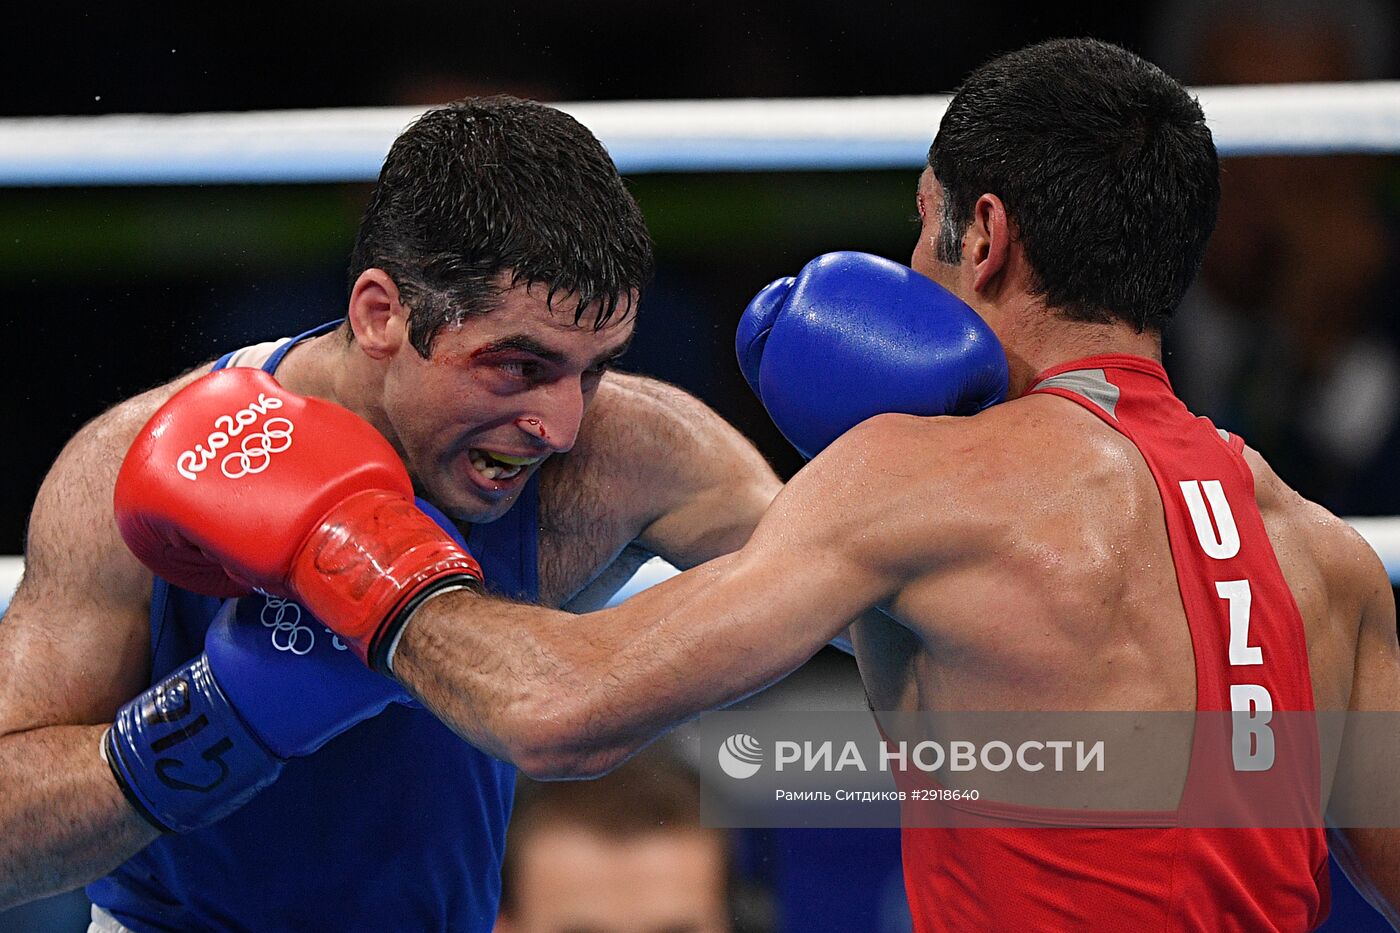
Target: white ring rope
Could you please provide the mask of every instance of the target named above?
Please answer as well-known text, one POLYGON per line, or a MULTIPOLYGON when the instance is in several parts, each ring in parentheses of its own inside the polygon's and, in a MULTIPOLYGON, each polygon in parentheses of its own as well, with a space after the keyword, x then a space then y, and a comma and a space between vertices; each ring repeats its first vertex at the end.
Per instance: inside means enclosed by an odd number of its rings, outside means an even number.
MULTIPOLYGON (((0 185, 187 184, 373 181, 392 139, 421 112, 416 108, 345 108, 257 112, 0 119, 0 185)), ((624 173, 879 168, 916 168, 924 163, 933 132, 948 102, 947 96, 880 97, 569 103, 558 104, 598 134, 624 173)), ((1198 88, 1197 92, 1223 155, 1400 152, 1400 82, 1341 83, 1198 88)))

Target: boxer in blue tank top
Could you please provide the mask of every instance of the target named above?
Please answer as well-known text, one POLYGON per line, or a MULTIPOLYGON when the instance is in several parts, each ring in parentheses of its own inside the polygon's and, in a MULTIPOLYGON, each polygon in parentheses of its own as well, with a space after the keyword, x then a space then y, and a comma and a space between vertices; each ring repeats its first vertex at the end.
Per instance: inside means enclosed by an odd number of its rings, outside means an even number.
MULTIPOLYGON (((112 407, 73 437, 44 481, 30 517, 25 573, 0 629, 0 908, 88 883, 106 929, 197 930, 491 929, 515 767, 531 777, 585 777, 599 772, 595 751, 580 733, 558 743, 551 716, 586 698, 584 692, 536 689, 483 654, 450 676, 478 673, 497 694, 471 711, 493 725, 487 740, 455 715, 450 731, 429 712, 431 678, 417 678, 411 698, 391 666, 365 668, 359 641, 341 642, 293 600, 247 595, 233 603, 202 595, 250 591, 217 573, 194 579, 162 565, 158 574, 187 588, 155 580, 118 531, 118 470, 150 418, 195 384, 263 384, 326 414, 358 441, 322 446, 264 517, 314 496, 321 466, 363 467, 375 445, 374 469, 420 499, 407 513, 444 554, 462 555, 454 526, 463 528, 491 592, 557 608, 595 607, 650 553, 687 568, 741 547, 781 484, 755 448, 700 401, 651 379, 608 371, 629 342, 652 255, 642 216, 598 141, 570 117, 543 105, 504 98, 460 102, 424 115, 395 142, 367 209, 353 252, 345 321, 269 353, 265 344, 224 359, 239 376, 200 369, 112 407)), ((238 405, 194 430, 206 455, 248 456, 254 434, 270 442, 271 425, 234 431, 258 404, 238 405)), ((201 523, 207 531, 249 529, 232 500, 201 523)), ((153 492, 143 504, 158 511, 195 485, 153 492)), ((267 551, 294 539, 262 525, 267 551)), ((172 463, 147 458, 149 471, 168 478, 172 463)), ((454 597, 451 587, 434 594, 424 609, 454 597)), ((300 432, 284 462, 307 451, 300 432)), ((272 502, 261 485, 247 504, 272 502)))
MULTIPOLYGON (((87 886, 90 899, 131 930, 266 929, 486 930, 495 922, 501 867, 516 770, 461 740, 422 707, 412 701, 395 704, 336 738, 313 756, 291 760, 277 781, 242 809, 212 826, 186 834, 163 836, 108 875, 87 886), (404 914, 404 899, 385 893, 409 890, 414 914, 404 914), (378 789, 378 797, 367 797, 364 787, 378 789), (274 840, 296 840, 296 844, 268 844, 274 840), (372 877, 373 884, 346 883, 372 877)), ((536 547, 537 497, 533 480, 503 519, 473 526, 468 545, 485 570, 493 592, 533 602, 538 596, 536 547)), ((222 600, 185 591, 156 578, 151 603, 152 684, 199 652, 222 600)), ((296 604, 257 594, 238 600, 238 623, 253 626, 300 612, 296 604)), ((272 374, 295 342, 333 330, 335 321, 281 345, 261 368, 272 374)), ((294 640, 331 636, 307 615, 293 624, 294 640)), ((428 507, 429 513, 460 540, 460 534, 447 518, 428 507)), ((213 368, 229 365, 230 353, 213 368)))

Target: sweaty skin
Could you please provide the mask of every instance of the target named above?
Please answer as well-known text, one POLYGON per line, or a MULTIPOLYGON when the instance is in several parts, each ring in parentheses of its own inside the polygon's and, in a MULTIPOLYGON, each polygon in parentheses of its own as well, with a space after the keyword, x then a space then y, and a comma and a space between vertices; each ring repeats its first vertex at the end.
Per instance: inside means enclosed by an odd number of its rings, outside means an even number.
MULTIPOLYGON (((356 341, 334 331, 291 350, 277 376, 289 389, 339 402, 374 423, 404 457, 420 493, 466 524, 494 519, 508 508, 532 471, 540 470, 539 597, 546 606, 596 605, 649 555, 657 554, 682 567, 692 566, 742 546, 781 483, 752 445, 702 403, 678 389, 643 377, 605 371, 630 338, 631 318, 597 331, 572 325, 572 309, 551 310, 537 289, 510 289, 496 310, 444 332, 426 361, 407 345, 403 310, 389 277, 372 268, 358 282, 349 308, 356 341), (472 480, 467 448, 477 446, 538 462, 505 483, 472 480), (472 359, 470 350, 489 346, 495 349, 472 359), (522 338, 510 347, 499 347, 502 338, 522 338)), ((121 458, 144 423, 175 391, 207 372, 207 366, 119 405, 84 427, 66 446, 41 488, 30 519, 26 571, 0 632, 0 807, 0 908, 84 883, 113 869, 158 835, 125 801, 99 751, 100 739, 118 708, 148 686, 150 668, 149 604, 152 576, 127 551, 112 520, 112 492, 121 458)), ((528 737, 505 737, 528 746, 528 737)))
MULTIPOLYGON (((593 614, 585 632, 574 617, 460 592, 429 602, 406 629, 394 666, 400 680, 463 735, 542 777, 604 772, 661 730, 759 689, 798 666, 860 614, 878 607, 884 617, 864 618, 851 629, 865 689, 876 710, 1194 710, 1195 664, 1155 483, 1133 444, 1072 401, 1029 395, 964 419, 879 415, 845 434, 787 483, 744 548, 665 582, 612 609, 593 614)), ((1390 580, 1375 554, 1349 526, 1289 489, 1254 450, 1246 451, 1265 528, 1303 620, 1317 710, 1400 710, 1400 657, 1390 580)), ((958 266, 934 259, 941 191, 926 171, 917 199, 924 226, 911 264, 969 302, 992 326, 1009 354, 1013 398, 1055 363, 1104 352, 1160 358, 1159 336, 1119 324, 1089 325, 1058 318, 1033 294, 1029 264, 995 195, 978 199, 958 266)), ((1400 832, 1348 829, 1335 849, 1382 911, 1400 900, 1400 832)), ((1324 779, 1353 795, 1375 780, 1332 752, 1324 760, 1324 779)))

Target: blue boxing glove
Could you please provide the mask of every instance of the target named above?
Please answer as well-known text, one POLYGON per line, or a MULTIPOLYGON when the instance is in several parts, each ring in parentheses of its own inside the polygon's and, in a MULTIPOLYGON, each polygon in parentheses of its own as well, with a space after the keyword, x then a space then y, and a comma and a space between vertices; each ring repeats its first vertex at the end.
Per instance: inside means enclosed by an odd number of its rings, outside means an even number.
MULTIPOLYGON (((287 759, 311 754, 333 738, 396 702, 413 702, 400 684, 366 667, 351 649, 295 602, 260 594, 225 602, 207 631, 204 654, 178 669, 120 709, 103 742, 104 755, 128 800, 141 815, 162 831, 182 832, 210 825, 239 808, 278 777, 287 759)), ((450 522, 420 500, 418 505, 461 542, 450 522)))
POLYGON ((971 415, 1004 399, 1009 385, 1005 352, 988 326, 969 306, 930 279, 901 264, 865 253, 836 251, 809 262, 796 277, 781 278, 767 286, 752 300, 739 323, 736 344, 741 369, 779 430, 809 460, 851 427, 877 414, 971 415))

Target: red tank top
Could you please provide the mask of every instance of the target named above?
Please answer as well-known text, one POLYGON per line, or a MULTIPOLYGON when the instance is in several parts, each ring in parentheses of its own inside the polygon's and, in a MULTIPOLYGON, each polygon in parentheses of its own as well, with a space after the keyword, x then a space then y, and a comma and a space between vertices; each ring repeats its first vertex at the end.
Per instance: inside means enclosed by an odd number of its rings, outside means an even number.
MULTIPOLYGON (((1328 911, 1327 847, 1321 826, 1304 828, 1203 828, 1182 810, 1150 815, 1147 828, 1127 814, 1114 814, 1099 828, 1026 828, 1016 823, 1059 823, 1049 811, 985 802, 957 807, 984 818, 946 828, 904 828, 903 851, 906 888, 917 933, 950 930, 1305 931, 1320 925, 1328 911)), ((1141 357, 1108 354, 1066 363, 1038 375, 1030 392, 1059 395, 1086 408, 1137 446, 1151 471, 1161 496, 1167 533, 1194 653, 1198 711, 1313 711, 1311 680, 1301 615, 1281 572, 1256 504, 1252 474, 1242 455, 1243 441, 1190 414, 1173 393, 1161 364, 1141 357)), ((1295 795, 1287 784, 1293 812, 1315 813, 1316 784, 1305 779, 1295 795)), ((1199 725, 1182 807, 1203 779, 1197 764, 1205 737, 1199 725)), ((1317 760, 1314 733, 1303 759, 1317 760)))

